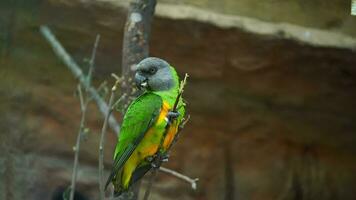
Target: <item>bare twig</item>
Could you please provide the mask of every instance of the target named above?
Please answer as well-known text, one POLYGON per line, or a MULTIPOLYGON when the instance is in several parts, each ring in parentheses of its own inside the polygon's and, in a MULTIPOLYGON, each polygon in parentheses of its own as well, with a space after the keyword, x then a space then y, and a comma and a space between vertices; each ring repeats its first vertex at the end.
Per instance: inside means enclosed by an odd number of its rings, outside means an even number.
POLYGON ((194 190, 198 189, 197 188, 197 181, 200 179, 196 178, 191 178, 187 176, 170 169, 164 167, 160 167, 159 170, 173 176, 185 181, 191 184, 191 188, 194 190))
MULTIPOLYGON (((184 91, 184 87, 185 87, 187 79, 189 76, 186 72, 184 79, 181 81, 180 86, 178 90, 178 94, 175 101, 172 111, 177 112, 178 106, 178 104, 184 91)), ((148 185, 145 192, 144 199, 144 200, 148 200, 149 195, 154 181, 155 179, 157 168, 154 168, 148 183, 148 185)), ((178 131, 175 136, 172 142, 168 147, 165 153, 166 154, 168 154, 171 148, 176 141, 179 134, 179 133, 187 121, 188 120, 182 121, 182 126, 179 127, 178 131)), ((161 163, 162 161, 162 156, 160 156, 161 152, 159 150, 156 154, 156 157, 154 161, 152 162, 156 162, 161 163), (157 160, 158 158, 158 162, 157 160)), ((185 179, 183 180, 193 180, 186 176, 183 175, 181 176, 177 176, 180 178, 184 177, 185 179)), ((192 188, 195 189, 196 189, 196 181, 194 181, 194 186, 192 182, 192 188)), ((161 140, 160 149, 164 140, 164 136, 161 140)), ((170 127, 169 128, 170 124, 167 128, 166 126, 166 131, 168 131, 170 127)), ((175 172, 175 174, 181 175, 180 173, 175 172)), ((172 172, 172 170, 168 170, 171 172, 172 172)), ((189 116, 188 114, 188 118, 189 120, 189 116)), ((160 165, 159 168, 157 169, 160 169, 160 165)), ((167 172, 167 168, 166 171, 164 172, 167 172)))
MULTIPOLYGON (((177 108, 179 100, 180 99, 182 94, 183 94, 185 85, 186 85, 187 79, 189 76, 186 72, 184 79, 181 81, 180 86, 178 93, 178 95, 176 99, 176 101, 172 110, 176 112, 178 108, 177 108)), ((190 114, 189 116, 188 114, 186 119, 183 119, 178 128, 178 132, 176 134, 173 140, 169 146, 167 150, 167 154, 169 152, 172 147, 177 141, 179 137, 181 130, 184 128, 185 124, 189 121, 190 117, 190 114)))
POLYGON ((112 106, 111 109, 115 109, 113 108, 117 107, 117 105, 121 103, 126 96, 126 94, 122 94, 124 95, 120 95, 122 96, 117 100, 116 101, 112 106))
POLYGON ((187 78, 190 76, 186 73, 185 72, 185 76, 183 80, 181 81, 178 93, 178 95, 175 102, 172 110, 175 111, 177 110, 177 107, 182 94, 183 94, 184 90, 184 88, 186 84, 187 78))
MULTIPOLYGON (((158 170, 167 174, 175 177, 189 183, 190 184, 192 189, 195 190, 197 189, 197 182, 200 180, 197 178, 191 178, 185 175, 175 171, 161 166, 158 170)), ((148 198, 150 194, 151 189, 157 173, 157 170, 153 170, 148 181, 148 183, 144 196, 143 200, 148 200, 148 198)))
POLYGON ((143 200, 148 200, 148 198, 150 194, 151 189, 157 173, 157 170, 153 170, 148 181, 148 183, 144 196, 143 200))
POLYGON ((69 200, 73 200, 74 198, 75 189, 77 177, 78 166, 79 154, 81 138, 84 127, 86 112, 88 103, 86 101, 84 104, 84 97, 83 99, 82 89, 80 85, 81 84, 78 84, 77 89, 79 95, 81 112, 81 116, 80 125, 77 137, 76 144, 73 148, 74 154, 75 152, 73 169, 71 183, 70 197, 69 200))
POLYGON ((111 90, 111 93, 108 106, 110 108, 106 115, 102 129, 101 134, 99 149, 99 186, 100 196, 100 200, 104 200, 105 196, 104 181, 103 173, 104 175, 104 150, 106 134, 107 130, 108 120, 110 116, 113 109, 113 107, 112 107, 115 97, 115 93, 117 89, 117 86, 120 80, 118 79, 116 79, 116 81, 114 85, 111 90))
POLYGON ((94 70, 95 59, 96 57, 96 53, 99 41, 100 41, 100 35, 99 33, 96 37, 96 38, 92 52, 91 58, 89 62, 89 69, 87 77, 87 81, 89 84, 89 85, 91 84, 92 74, 94 70))
MULTIPOLYGON (((86 80, 87 80, 84 74, 79 66, 73 59, 66 51, 50 30, 47 26, 41 26, 40 31, 45 38, 51 46, 54 52, 63 62, 73 74, 79 81, 82 86, 88 91, 97 104, 101 113, 105 117, 109 110, 109 108, 105 102, 98 93, 96 89, 95 88, 90 86, 86 80)), ((115 120, 113 116, 110 116, 109 121, 109 126, 113 129, 114 133, 119 134, 120 130, 120 127, 116 120, 115 120)))
MULTIPOLYGON (((68 199, 72 200, 74 199, 75 189, 78 169, 80 144, 83 133, 85 126, 84 126, 87 107, 89 102, 91 99, 88 94, 88 90, 86 88, 86 98, 84 103, 84 99, 81 85, 79 84, 78 83, 77 89, 79 96, 81 112, 82 113, 81 118, 80 125, 75 147, 73 147, 73 151, 75 152, 73 170, 71 183, 70 198, 68 199)), ((93 71, 95 61, 96 51, 99 41, 100 35, 97 35, 94 45, 90 61, 88 74, 87 77, 87 86, 91 86, 92 73, 93 71)))

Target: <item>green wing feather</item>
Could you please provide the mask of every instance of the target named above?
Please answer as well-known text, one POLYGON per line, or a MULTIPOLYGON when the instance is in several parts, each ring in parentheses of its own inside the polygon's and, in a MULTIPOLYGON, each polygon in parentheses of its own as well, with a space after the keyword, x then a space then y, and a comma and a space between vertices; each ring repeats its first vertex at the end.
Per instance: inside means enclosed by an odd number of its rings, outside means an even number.
POLYGON ((108 179, 105 188, 106 188, 120 170, 136 148, 141 141, 147 131, 153 124, 156 120, 160 112, 161 107, 163 102, 161 97, 155 94, 151 93, 145 93, 140 96, 133 102, 129 106, 123 120, 119 140, 116 147, 114 155, 114 161, 113 168, 111 174, 108 179))

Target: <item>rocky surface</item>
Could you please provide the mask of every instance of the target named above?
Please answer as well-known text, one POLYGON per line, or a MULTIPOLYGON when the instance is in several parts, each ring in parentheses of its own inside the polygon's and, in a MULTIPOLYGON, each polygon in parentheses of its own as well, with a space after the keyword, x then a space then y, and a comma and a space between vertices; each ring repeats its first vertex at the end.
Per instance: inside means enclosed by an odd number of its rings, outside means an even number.
MULTIPOLYGON (((297 42, 276 37, 251 34, 235 28, 223 29, 190 20, 174 20, 156 17, 152 26, 151 55, 164 58, 176 67, 182 75, 185 71, 191 75, 185 95, 188 102, 188 110, 192 117, 172 153, 168 166, 190 176, 200 178, 198 191, 192 191, 187 184, 166 175, 160 175, 154 187, 152 199, 341 199, 356 199, 353 189, 356 185, 355 135, 356 101, 356 52, 345 49, 313 47, 297 42)), ((102 39, 98 49, 94 81, 97 86, 104 80, 110 80, 110 72, 120 72, 122 37, 122 30, 125 19, 125 10, 114 8, 107 4, 65 4, 49 1, 27 3, 17 0, 18 4, 1 6, 0 18, 3 23, 0 64, 0 113, 1 169, 0 198, 21 199, 29 193, 35 199, 51 197, 56 188, 67 184, 70 176, 72 153, 80 118, 79 103, 75 93, 76 82, 68 70, 55 56, 38 31, 38 25, 48 24, 65 47, 86 71, 87 65, 83 58, 89 57, 96 34, 100 33, 102 39)), ((92 199, 96 199, 97 191, 95 173, 99 135, 102 119, 95 106, 91 105, 87 121, 91 131, 82 146, 80 160, 83 172, 79 180, 79 190, 92 199)), ((105 157, 109 167, 115 140, 114 134, 109 134, 105 157)))
POLYGON ((162 0, 159 2, 165 2, 177 4, 185 4, 207 9, 216 12, 232 15, 244 16, 270 22, 279 23, 284 22, 309 27, 319 28, 325 30, 341 32, 354 36, 356 36, 356 17, 350 15, 351 9, 351 1, 343 0, 345 1, 321 0, 310 1, 302 0, 266 0, 262 1, 258 0, 223 0, 219 1, 209 0, 162 0))

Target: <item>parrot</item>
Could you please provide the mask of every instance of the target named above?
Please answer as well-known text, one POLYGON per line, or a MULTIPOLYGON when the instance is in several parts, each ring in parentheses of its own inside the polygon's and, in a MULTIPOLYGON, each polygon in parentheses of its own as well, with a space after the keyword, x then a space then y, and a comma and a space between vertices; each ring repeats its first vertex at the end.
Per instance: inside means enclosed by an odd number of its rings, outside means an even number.
POLYGON ((137 64, 134 78, 136 85, 143 93, 140 95, 129 105, 123 118, 120 135, 114 151, 114 159, 111 173, 105 185, 105 191, 111 182, 114 187, 114 196, 118 196, 128 191, 129 187, 141 178, 151 169, 156 166, 152 163, 152 159, 159 153, 166 156, 165 154, 177 134, 179 126, 183 121, 185 113, 185 102, 181 96, 177 99, 179 93, 180 81, 176 70, 169 63, 162 59, 154 57, 147 57, 137 64), (176 104, 176 110, 172 109, 176 104))

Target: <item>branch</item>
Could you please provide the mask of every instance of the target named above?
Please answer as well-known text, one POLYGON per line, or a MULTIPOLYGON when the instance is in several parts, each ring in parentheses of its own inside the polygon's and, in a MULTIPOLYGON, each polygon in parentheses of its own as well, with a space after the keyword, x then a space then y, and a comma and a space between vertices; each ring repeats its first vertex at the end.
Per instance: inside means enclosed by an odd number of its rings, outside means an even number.
MULTIPOLYGON (((160 171, 168 174, 182 180, 187 182, 191 184, 191 188, 194 190, 198 189, 197 188, 197 181, 199 180, 198 178, 194 178, 194 179, 182 174, 170 169, 164 167, 160 167, 159 169, 160 171)), ((157 173, 157 170, 153 170, 151 174, 149 181, 148 179, 148 184, 145 192, 143 200, 148 200, 148 198, 150 194, 151 189, 157 173)))
POLYGON ((138 63, 149 55, 149 41, 151 30, 151 22, 152 22, 156 4, 156 0, 133 0, 130 4, 127 16, 127 18, 124 30, 123 44, 122 55, 122 77, 124 77, 124 80, 122 84, 122 91, 128 95, 125 101, 125 109, 130 102, 130 96, 134 96, 134 86, 133 79, 135 71, 135 68, 138 63))
POLYGON ((113 107, 112 106, 114 102, 116 89, 119 82, 119 79, 116 79, 116 81, 114 85, 111 90, 111 94, 110 96, 109 103, 108 107, 110 108, 106 115, 102 129, 101 134, 99 149, 99 182, 100 200, 104 200, 105 196, 104 181, 103 177, 104 171, 104 150, 106 134, 107 130, 108 120, 110 117, 112 110, 113 107))
POLYGON ((143 200, 148 200, 148 198, 150 194, 151 189, 157 173, 157 170, 153 170, 148 181, 148 184, 146 190, 144 194, 144 196, 143 200))
MULTIPOLYGON (((51 46, 54 52, 57 56, 67 67, 79 81, 82 86, 88 91, 95 101, 96 102, 99 109, 103 116, 106 116, 106 112, 107 114, 109 110, 109 108, 105 102, 98 93, 96 89, 88 84, 88 82, 80 67, 67 52, 56 38, 52 33, 50 29, 46 26, 41 26, 40 31, 43 36, 48 42, 51 46)), ((109 121, 109 126, 113 129, 114 133, 119 134, 120 130, 120 126, 119 125, 116 121, 113 116, 110 116, 109 121)))
POLYGON ((173 111, 177 111, 177 106, 179 102, 180 98, 181 100, 181 95, 183 94, 185 85, 186 85, 187 78, 190 76, 186 73, 184 79, 181 81, 177 97, 176 96, 176 100, 173 107, 173 111))
POLYGON ((191 178, 187 176, 170 169, 164 167, 160 167, 159 170, 175 177, 185 181, 191 184, 191 188, 194 190, 198 189, 197 188, 197 181, 199 181, 199 179, 197 178, 191 178))
POLYGON ((91 58, 89 62, 89 69, 87 77, 87 81, 89 84, 90 86, 91 82, 92 76, 93 73, 95 60, 96 54, 97 49, 100 38, 100 37, 99 33, 96 37, 96 38, 92 52, 91 58))
POLYGON ((84 127, 86 112, 88 103, 84 103, 81 85, 79 83, 77 89, 79 94, 81 113, 81 118, 80 125, 77 137, 76 144, 73 148, 74 154, 75 152, 73 169, 71 183, 70 197, 69 200, 73 200, 74 198, 75 189, 77 177, 78 163, 79 156, 80 144, 82 134, 84 127))
MULTIPOLYGON (((149 195, 154 181, 155 179, 157 169, 160 169, 161 162, 168 161, 167 158, 163 158, 161 153, 160 150, 162 146, 162 144, 165 138, 163 137, 161 140, 158 152, 156 154, 155 159, 151 162, 155 163, 159 163, 154 165, 160 166, 158 168, 154 168, 150 178, 148 182, 148 185, 146 191, 145 190, 144 200, 148 200, 149 195)), ((187 73, 186 72, 184 79, 181 81, 180 86, 178 90, 178 94, 175 101, 172 111, 177 112, 178 106, 178 104, 181 99, 182 94, 183 94, 187 79, 189 77, 187 73)), ((179 128, 173 140, 169 146, 164 154, 168 155, 169 152, 174 143, 176 142, 180 132, 186 123, 189 119, 189 114, 187 120, 183 120, 179 126, 179 128)), ((185 176, 171 170, 166 171, 168 170, 164 167, 163 171, 168 172, 175 172, 169 174, 178 175, 177 177, 180 178, 184 177, 184 180, 193 180, 192 187, 194 189, 196 189, 196 182, 198 179, 194 180, 189 178, 190 177, 185 176)), ((166 125, 165 131, 168 131, 173 123, 172 123, 167 126, 166 125)), ((164 136, 166 135, 165 133, 164 136)))
MULTIPOLYGON (((79 84, 78 83, 77 89, 79 96, 81 113, 82 113, 79 130, 78 133, 75 147, 73 147, 73 151, 75 152, 73 170, 72 176, 71 183, 70 197, 69 200, 73 200, 74 198, 76 184, 78 167, 80 144, 83 132, 85 132, 84 126, 86 113, 88 104, 91 99, 88 94, 88 90, 86 90, 86 98, 84 103, 84 99, 81 85, 79 84)), ((91 59, 89 65, 89 71, 87 77, 87 85, 90 86, 91 84, 92 73, 93 71, 95 58, 96 54, 96 50, 99 42, 100 36, 101 35, 97 35, 94 45, 93 50, 91 57, 91 59)))
MULTIPOLYGON (((178 130, 173 140, 169 146, 167 150, 167 154, 169 152, 172 147, 177 141, 179 137, 181 131, 184 127, 187 122, 189 121, 190 117, 190 115, 188 115, 186 119, 183 119, 178 128, 178 130)), ((184 78, 182 82, 181 80, 180 86, 176 100, 175 105, 174 103, 173 111, 177 112, 177 108, 179 100, 184 91, 184 88, 186 84, 187 78, 190 76, 186 73, 184 78)))

